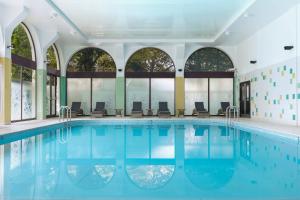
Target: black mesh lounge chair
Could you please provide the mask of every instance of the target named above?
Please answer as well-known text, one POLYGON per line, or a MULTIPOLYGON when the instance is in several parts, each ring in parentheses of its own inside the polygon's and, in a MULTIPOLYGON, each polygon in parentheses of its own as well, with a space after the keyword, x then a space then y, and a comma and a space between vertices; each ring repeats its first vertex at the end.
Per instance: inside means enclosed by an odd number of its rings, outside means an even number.
POLYGON ((228 106, 229 108, 230 104, 229 102, 221 102, 220 105, 221 103, 221 107, 218 111, 218 115, 225 115, 226 114, 226 110, 228 106))
POLYGON ((93 116, 96 117, 104 117, 102 116, 107 115, 107 110, 105 108, 105 102, 96 102, 96 107, 92 113, 93 116))
POLYGON ((202 116, 204 117, 209 116, 207 109, 204 108, 204 103, 202 102, 195 102, 195 109, 193 111, 193 115, 197 115, 198 117, 202 117, 202 116))
POLYGON ((171 114, 168 108, 168 103, 166 102, 159 102, 159 108, 157 112, 157 115, 160 117, 170 117, 171 114))
POLYGON ((131 115, 133 117, 141 117, 143 116, 142 103, 143 102, 133 102, 133 105, 131 115))
POLYGON ((71 111, 71 116, 73 117, 77 117, 79 115, 83 115, 83 110, 81 108, 81 102, 72 102, 71 111))

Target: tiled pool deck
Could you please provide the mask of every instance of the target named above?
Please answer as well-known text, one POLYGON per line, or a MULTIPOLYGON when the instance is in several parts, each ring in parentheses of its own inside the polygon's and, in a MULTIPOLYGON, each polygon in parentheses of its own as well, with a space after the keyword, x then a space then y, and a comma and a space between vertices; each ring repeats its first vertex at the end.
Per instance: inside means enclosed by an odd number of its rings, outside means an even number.
MULTIPOLYGON (((295 135, 300 136, 300 127, 293 126, 289 125, 285 125, 263 121, 257 121, 250 119, 244 118, 240 118, 237 123, 237 125, 244 126, 251 128, 255 128, 267 130, 273 132, 278 132, 289 135, 295 135)), ((35 120, 13 123, 10 125, 0 125, 0 135, 36 128, 55 124, 60 123, 58 118, 50 118, 52 119, 40 120, 35 120)), ((125 117, 121 118, 111 117, 101 118, 81 117, 73 118, 72 121, 81 120, 89 120, 110 121, 138 120, 172 120, 176 121, 181 120, 198 120, 212 122, 226 122, 226 118, 214 117, 201 119, 201 118, 190 117, 180 118, 173 118, 161 119, 156 117, 150 118, 138 118, 125 117)))

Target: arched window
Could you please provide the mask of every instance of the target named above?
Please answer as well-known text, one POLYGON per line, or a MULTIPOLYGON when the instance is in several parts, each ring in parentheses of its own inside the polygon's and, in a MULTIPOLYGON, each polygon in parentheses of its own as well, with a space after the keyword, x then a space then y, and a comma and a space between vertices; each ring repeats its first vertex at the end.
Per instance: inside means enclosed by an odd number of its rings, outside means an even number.
POLYGON ((11 40, 12 46, 12 74, 11 81, 12 79, 11 92, 11 121, 18 121, 32 119, 36 118, 36 105, 35 101, 36 97, 35 93, 36 89, 36 77, 35 72, 36 68, 35 55, 35 51, 32 38, 28 29, 25 24, 21 23, 14 29, 11 40))
POLYGON ((59 97, 59 90, 58 92, 59 87, 57 87, 58 83, 58 80, 60 76, 60 68, 59 55, 56 47, 53 43, 47 50, 46 56, 47 58, 47 105, 48 103, 47 110, 47 116, 49 117, 53 117, 57 115, 57 109, 59 105, 59 100, 58 95, 59 97))
POLYGON ((126 72, 132 73, 137 72, 161 72, 159 73, 168 72, 175 72, 175 66, 171 58, 168 54, 161 50, 156 48, 145 48, 139 50, 132 55, 129 59, 126 65, 126 72))
POLYGON ((116 71, 116 66, 113 59, 106 51, 96 48, 86 48, 79 51, 73 55, 68 64, 67 71, 68 73, 73 72, 92 72, 115 73, 116 71))
POLYGON ((198 50, 193 53, 187 60, 185 67, 185 114, 190 115, 195 114, 194 110, 196 106, 195 107, 195 102, 199 102, 204 105, 204 109, 211 115, 216 115, 221 114, 220 110, 221 106, 221 102, 229 102, 231 105, 233 102, 233 84, 234 72, 232 72, 233 67, 234 69, 233 63, 228 55, 224 52, 219 49, 210 47, 206 47, 198 50))
POLYGON ((198 50, 193 53, 188 59, 185 65, 185 72, 226 72, 230 69, 233 68, 233 64, 231 60, 227 54, 220 50, 216 48, 207 47, 198 50))
POLYGON ((105 51, 101 49, 95 48, 85 48, 75 53, 71 58, 67 66, 67 95, 68 105, 72 106, 72 102, 81 102, 81 106, 83 110, 84 114, 89 115, 93 111, 95 107, 97 102, 104 102, 106 110, 108 115, 115 115, 115 88, 116 66, 114 61, 112 57, 105 51))
POLYGON ((130 115, 132 110, 133 102, 141 102, 144 115, 149 115, 156 114, 158 107, 159 102, 167 102, 171 114, 174 114, 174 87, 175 67, 174 63, 169 55, 160 49, 154 48, 144 48, 137 51, 128 59, 125 70, 126 82, 126 115, 130 115))

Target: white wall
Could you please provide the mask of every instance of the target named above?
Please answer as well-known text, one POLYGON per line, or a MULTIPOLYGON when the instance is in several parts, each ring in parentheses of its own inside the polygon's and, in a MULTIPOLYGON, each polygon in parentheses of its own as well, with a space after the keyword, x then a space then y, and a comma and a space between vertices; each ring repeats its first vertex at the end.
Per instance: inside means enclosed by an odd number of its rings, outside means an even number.
MULTIPOLYGON (((295 125, 299 125, 299 98, 299 87, 297 90, 297 85, 299 85, 299 65, 296 60, 299 59, 299 54, 298 47, 300 43, 298 38, 300 26, 299 23, 299 5, 292 8, 284 14, 269 24, 264 27, 247 39, 237 45, 237 57, 238 79, 237 84, 244 81, 251 80, 251 114, 252 118, 256 118, 262 120, 268 120, 276 122, 295 125), (288 45, 293 45, 294 49, 287 51, 283 49, 288 45), (250 60, 256 60, 257 64, 250 64, 250 60)), ((236 87, 238 93, 238 84, 236 87)))

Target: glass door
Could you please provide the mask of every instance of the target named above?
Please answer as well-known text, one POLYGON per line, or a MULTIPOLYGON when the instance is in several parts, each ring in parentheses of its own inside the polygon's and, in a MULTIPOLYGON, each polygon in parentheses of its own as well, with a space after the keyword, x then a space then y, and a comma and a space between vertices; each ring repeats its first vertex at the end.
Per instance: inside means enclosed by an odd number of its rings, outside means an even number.
POLYGON ((57 77, 52 75, 48 75, 47 78, 47 112, 47 116, 49 117, 53 117, 57 115, 57 106, 56 108, 57 102, 57 77))
POLYGON ((251 107, 250 109, 251 104, 250 99, 250 81, 248 81, 246 82, 240 83, 240 112, 241 116, 250 117, 250 113, 251 107))

